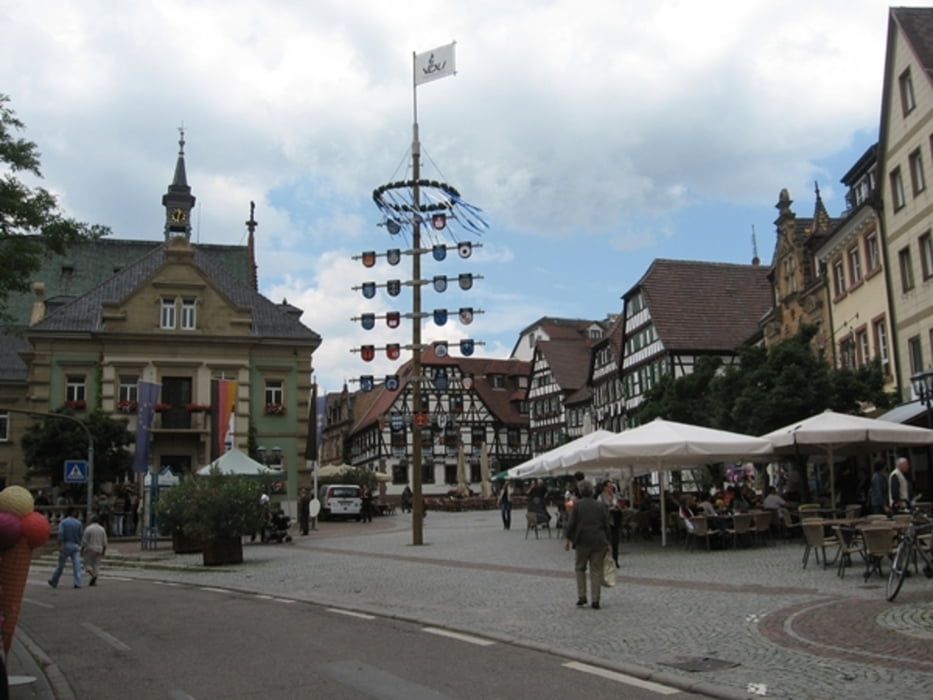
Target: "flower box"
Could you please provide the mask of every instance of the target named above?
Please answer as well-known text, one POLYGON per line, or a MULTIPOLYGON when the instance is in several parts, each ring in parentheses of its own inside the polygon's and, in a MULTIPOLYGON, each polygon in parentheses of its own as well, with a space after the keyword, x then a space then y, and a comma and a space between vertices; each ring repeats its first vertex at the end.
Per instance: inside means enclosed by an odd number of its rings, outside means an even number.
POLYGON ((187 403, 185 407, 189 412, 196 413, 201 413, 206 412, 210 410, 210 406, 205 404, 191 403, 187 403))
POLYGON ((138 409, 138 405, 137 401, 123 400, 118 402, 117 407, 120 412, 127 413, 136 413, 138 409))
POLYGON ((66 400, 64 403, 64 407, 78 410, 82 410, 86 408, 86 401, 82 399, 78 399, 76 400, 66 400))
POLYGON ((171 405, 166 403, 156 403, 154 407, 154 412, 160 413, 168 411, 171 407, 171 405))
POLYGON ((242 539, 239 537, 216 537, 205 539, 203 543, 202 557, 204 566, 212 566, 228 564, 235 564, 243 562, 243 554, 242 539))
POLYGON ((280 403, 270 403, 265 405, 265 415, 285 415, 286 411, 285 405, 280 403))

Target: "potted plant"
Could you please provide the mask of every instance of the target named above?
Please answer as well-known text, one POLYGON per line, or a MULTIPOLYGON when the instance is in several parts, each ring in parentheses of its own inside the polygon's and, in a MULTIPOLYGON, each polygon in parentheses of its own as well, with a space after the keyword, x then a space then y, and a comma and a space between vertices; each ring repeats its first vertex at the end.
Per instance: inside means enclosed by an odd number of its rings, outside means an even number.
POLYGON ((120 400, 117 405, 120 412, 127 413, 134 413, 137 411, 138 405, 137 401, 133 400, 120 400))
POLYGON ((190 475, 166 494, 168 505, 162 500, 159 505, 160 519, 165 508, 170 512, 176 507, 181 516, 181 532, 186 536, 198 539, 201 543, 204 565, 213 565, 242 562, 242 536, 248 534, 258 532, 263 522, 264 511, 259 499, 262 493, 261 484, 247 476, 225 475, 215 468, 208 476, 190 475))
POLYGON ((265 407, 265 413, 268 415, 285 415, 286 409, 285 405, 281 403, 267 403, 265 407))
POLYGON ((195 489, 186 486, 187 481, 162 492, 156 506, 160 532, 171 536, 173 551, 177 553, 202 553, 202 544, 200 538, 187 534, 185 528, 194 518, 197 510, 195 489))

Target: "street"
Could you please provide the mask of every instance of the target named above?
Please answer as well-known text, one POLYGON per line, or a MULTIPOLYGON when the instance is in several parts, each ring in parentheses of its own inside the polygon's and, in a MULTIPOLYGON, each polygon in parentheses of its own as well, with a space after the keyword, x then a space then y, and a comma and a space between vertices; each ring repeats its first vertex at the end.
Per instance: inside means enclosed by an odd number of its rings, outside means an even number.
MULTIPOLYGON (((661 547, 658 540, 623 542, 618 586, 602 591, 602 611, 576 609, 571 553, 563 551, 558 539, 527 537, 523 527, 503 530, 497 511, 430 512, 426 519, 424 545, 412 546, 409 514, 376 518, 372 523, 328 522, 290 544, 244 544, 244 563, 227 567, 204 567, 199 554, 176 555, 162 542, 158 551, 141 551, 138 540, 116 543, 104 563, 99 589, 44 591, 54 557, 34 560, 19 626, 28 636, 47 594, 55 592, 57 604, 87 605, 91 595, 117 588, 116 577, 151 581, 153 596, 143 596, 117 629, 89 620, 125 643, 132 637, 128 630, 151 624, 159 646, 171 642, 160 621, 173 608, 161 608, 154 593, 176 583, 236 592, 213 596, 265 595, 298 603, 262 606, 294 612, 299 604, 312 604, 496 640, 495 656, 512 644, 713 697, 840 697, 878 700, 896 686, 901 699, 933 697, 933 582, 920 575, 907 580, 895 604, 884 601, 882 581, 876 576, 866 582, 858 563, 841 579, 832 568, 801 564, 802 543, 780 541, 734 550, 685 552, 682 543, 661 547)), ((260 653, 266 667, 276 663, 284 644, 295 641, 286 630, 274 630, 286 636, 271 648, 236 637, 245 654, 260 653)), ((271 622, 249 624, 247 638, 269 633, 271 622)), ((207 619, 205 629, 234 629, 239 627, 225 618, 222 625, 207 619)), ((196 644, 185 651, 208 649, 211 642, 192 632, 196 644)), ((487 663, 471 669, 471 678, 494 667, 487 663)), ((308 621, 308 644, 320 623, 308 621)), ((373 641, 387 653, 393 639, 373 641)), ((303 662, 313 662, 318 654, 310 646, 303 662)), ((455 645, 454 660, 468 653, 455 645)), ((58 626, 58 636, 70 628, 58 626)))

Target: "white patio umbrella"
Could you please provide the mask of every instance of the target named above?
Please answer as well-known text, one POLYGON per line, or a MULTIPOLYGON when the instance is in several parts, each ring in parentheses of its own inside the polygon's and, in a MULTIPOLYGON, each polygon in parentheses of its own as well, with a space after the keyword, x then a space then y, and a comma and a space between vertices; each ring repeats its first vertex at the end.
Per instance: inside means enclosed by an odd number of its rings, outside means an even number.
POLYGON ((557 470, 561 467, 560 461, 563 456, 573 454, 582 448, 616 435, 618 433, 600 429, 584 435, 549 451, 536 456, 508 470, 508 478, 530 478, 537 475, 557 470))
POLYGON ((909 445, 933 445, 933 430, 855 415, 839 413, 828 409, 823 412, 785 426, 761 436, 771 443, 775 453, 826 454, 830 470, 830 488, 832 502, 835 506, 835 477, 833 464, 836 455, 866 448, 881 449, 909 445))
MULTIPOLYGON (((771 454, 772 446, 767 439, 671 421, 659 418, 646 424, 627 430, 563 456, 559 462, 562 468, 591 472, 610 467, 638 467, 642 471, 660 471, 662 491, 665 485, 665 472, 692 465, 713 463, 771 454)), ((666 506, 662 492, 661 505, 662 525, 666 522, 666 506)), ((662 527, 662 545, 666 546, 666 528, 662 527)))
POLYGON ((234 448, 226 452, 217 459, 197 470, 197 475, 209 475, 215 467, 223 474, 245 475, 261 475, 280 476, 284 474, 283 470, 269 467, 254 460, 244 453, 234 448))

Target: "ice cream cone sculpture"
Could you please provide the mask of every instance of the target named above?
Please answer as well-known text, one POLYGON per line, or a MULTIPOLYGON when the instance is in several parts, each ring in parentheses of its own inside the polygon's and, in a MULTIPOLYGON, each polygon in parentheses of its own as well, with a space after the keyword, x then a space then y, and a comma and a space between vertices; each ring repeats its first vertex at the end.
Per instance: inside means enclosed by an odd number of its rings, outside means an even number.
POLYGON ((4 652, 9 653, 20 610, 33 550, 48 541, 51 526, 47 518, 34 510, 34 501, 28 490, 19 486, 10 486, 0 491, 0 632, 2 636, 4 652))

